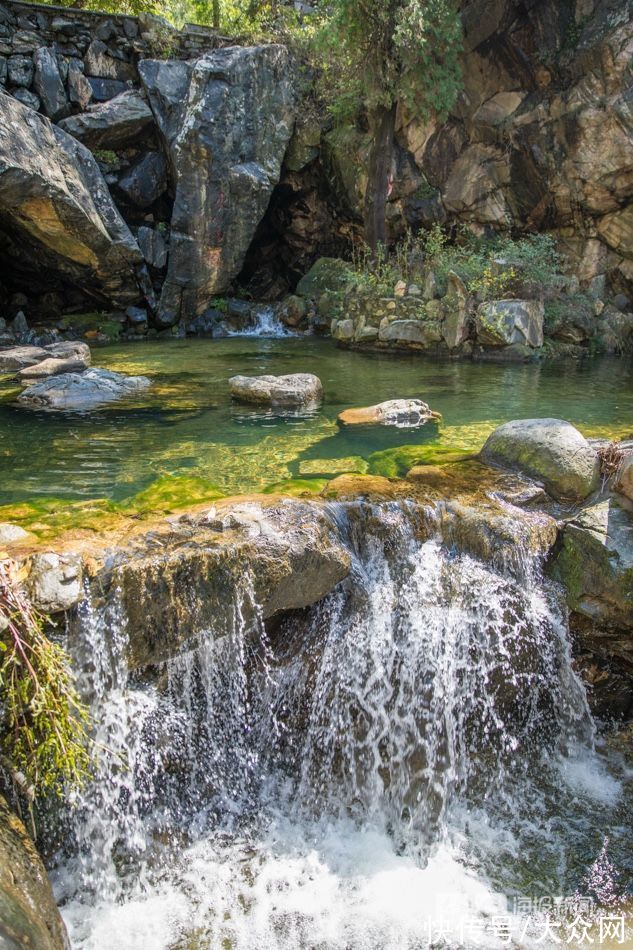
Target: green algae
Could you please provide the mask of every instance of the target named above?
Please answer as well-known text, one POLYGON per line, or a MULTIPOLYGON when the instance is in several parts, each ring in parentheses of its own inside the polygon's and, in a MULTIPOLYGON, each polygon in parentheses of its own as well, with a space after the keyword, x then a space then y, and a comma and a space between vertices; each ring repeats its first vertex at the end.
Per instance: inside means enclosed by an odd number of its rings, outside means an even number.
POLYGON ((294 497, 307 493, 312 494, 317 494, 321 493, 328 483, 328 478, 300 478, 284 480, 270 485, 263 489, 263 494, 283 494, 294 497))
POLYGON ((407 445, 373 453, 368 458, 368 473, 372 475, 378 475, 389 478, 402 478, 414 467, 420 465, 442 465, 448 463, 464 461, 472 457, 472 453, 461 450, 434 443, 421 445, 407 445))
POLYGON ((144 514, 155 512, 170 512, 225 497, 216 484, 208 480, 195 476, 184 476, 166 475, 160 477, 153 482, 144 490, 137 493, 117 506, 118 510, 125 513, 144 514))

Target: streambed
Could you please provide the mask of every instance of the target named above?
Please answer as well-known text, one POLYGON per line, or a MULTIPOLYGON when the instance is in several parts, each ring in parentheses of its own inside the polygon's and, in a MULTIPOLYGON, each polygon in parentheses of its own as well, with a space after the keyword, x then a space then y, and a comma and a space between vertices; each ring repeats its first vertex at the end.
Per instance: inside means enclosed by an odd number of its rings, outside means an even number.
MULTIPOLYGON (((299 489, 321 489, 324 479, 347 467, 391 476, 404 474, 414 457, 405 453, 398 459, 387 451, 412 444, 477 451, 495 426, 510 419, 550 415, 572 421, 586 436, 629 436, 633 423, 633 377, 629 361, 607 358, 571 363, 508 365, 438 362, 413 356, 385 356, 340 350, 329 340, 287 337, 279 339, 235 337, 220 340, 188 340, 106 347, 93 350, 93 363, 111 370, 150 376, 154 386, 136 399, 85 414, 32 412, 14 407, 15 387, 6 377, 0 385, 0 520, 26 524, 41 521, 52 510, 63 519, 64 503, 136 504, 142 510, 170 503, 186 505, 208 496, 214 487, 224 494, 254 492, 300 478, 299 489), (235 374, 287 373, 314 372, 322 379, 326 398, 321 409, 307 412, 262 412, 231 403, 226 379, 235 374), (443 424, 412 431, 374 428, 362 431, 340 431, 335 419, 340 410, 396 397, 420 397, 443 415, 443 424), (169 480, 169 498, 164 500, 165 479, 169 480)), ((80 511, 68 508, 65 526, 80 522, 80 511)))

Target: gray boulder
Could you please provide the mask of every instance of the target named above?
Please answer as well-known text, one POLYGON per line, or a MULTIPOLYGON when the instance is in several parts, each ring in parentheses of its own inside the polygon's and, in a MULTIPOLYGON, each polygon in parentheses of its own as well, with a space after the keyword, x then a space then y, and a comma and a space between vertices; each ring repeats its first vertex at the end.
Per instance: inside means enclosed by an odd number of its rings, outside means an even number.
POLYGON ((25 106, 30 109, 37 111, 39 110, 41 105, 40 98, 30 90, 23 88, 18 88, 12 93, 13 97, 25 106))
POLYGON ((32 557, 30 570, 26 583, 30 599, 35 607, 45 613, 54 613, 70 609, 83 598, 82 574, 82 565, 81 556, 74 554, 40 553, 32 557))
POLYGON ((298 406, 303 406, 317 403, 322 398, 323 392, 322 385, 318 377, 312 374, 290 374, 281 376, 266 375, 253 377, 236 376, 229 379, 229 386, 232 397, 240 401, 261 405, 298 406))
POLYGON ((87 76, 125 81, 136 79, 136 70, 132 64, 109 55, 107 45, 98 38, 91 42, 84 57, 85 72, 87 76))
POLYGON ((256 229, 267 209, 273 188, 279 179, 284 154, 292 132, 296 106, 292 71, 287 50, 280 45, 250 47, 231 47, 207 53, 195 63, 149 60, 139 62, 139 71, 168 153, 175 180, 175 192, 168 271, 161 298, 158 319, 164 326, 193 319, 207 307, 210 296, 225 291, 241 268, 256 229))
POLYGON ((92 106, 87 112, 60 121, 59 126, 91 149, 114 149, 128 146, 149 133, 154 124, 153 114, 147 102, 138 91, 127 91, 104 103, 92 106))
POLYGON ((26 408, 42 410, 56 410, 87 411, 135 394, 144 390, 150 386, 150 380, 141 376, 128 376, 100 369, 91 369, 81 374, 67 373, 34 383, 18 396, 18 402, 26 408))
POLYGON ((119 80, 98 78, 89 76, 87 80, 91 88, 92 96, 96 102, 101 103, 111 100, 130 90, 131 86, 127 83, 119 80))
POLYGON ((36 51, 34 58, 35 70, 33 83, 35 91, 41 100, 41 106, 45 114, 54 121, 66 114, 68 110, 68 102, 57 59, 52 51, 45 46, 36 51))
POLYGON ((85 76, 81 67, 81 61, 72 58, 69 63, 67 83, 68 95, 70 102, 77 105, 83 110, 87 108, 92 98, 92 88, 85 76))
POLYGON ((33 366, 50 356, 50 353, 42 347, 30 346, 19 346, 6 349, 0 351, 0 373, 8 373, 22 370, 27 367, 33 366))
POLYGON ((20 55, 9 56, 7 64, 8 79, 10 83, 16 86, 28 88, 32 84, 34 73, 34 67, 32 57, 20 55))
POLYGON ((166 265, 167 259, 167 246, 163 235, 156 229, 143 226, 138 229, 137 236, 138 243, 146 262, 152 267, 156 269, 161 269, 166 265))
POLYGON ((84 146, 43 117, 27 109, 13 98, 0 93, 0 213, 4 229, 14 240, 21 265, 30 262, 36 272, 44 269, 58 274, 64 280, 110 304, 125 306, 141 297, 137 267, 143 262, 139 248, 116 208, 94 158, 84 146))
POLYGON ((147 153, 127 171, 118 182, 118 188, 130 202, 140 208, 146 208, 150 206, 167 190, 168 182, 168 168, 167 161, 163 153, 159 151, 152 151, 147 153))
POLYGON ((550 495, 559 500, 573 502, 582 500, 599 486, 600 464, 596 451, 574 426, 565 421, 545 418, 513 421, 498 427, 488 438, 481 453, 481 459, 486 463, 518 470, 542 482, 550 495))
POLYGON ((488 347, 503 347, 517 344, 537 348, 543 345, 544 304, 540 301, 530 300, 499 300, 481 304, 477 310, 476 321, 477 341, 482 345, 488 347))

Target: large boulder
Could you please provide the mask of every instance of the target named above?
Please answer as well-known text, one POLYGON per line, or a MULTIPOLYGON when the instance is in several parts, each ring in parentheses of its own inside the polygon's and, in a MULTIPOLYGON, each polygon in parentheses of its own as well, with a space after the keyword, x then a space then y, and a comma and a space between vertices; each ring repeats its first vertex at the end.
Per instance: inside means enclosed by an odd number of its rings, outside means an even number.
POLYGON ((278 376, 266 375, 253 377, 239 376, 232 377, 229 381, 230 390, 232 397, 240 401, 259 405, 286 406, 303 406, 315 404, 321 400, 323 393, 322 384, 316 375, 305 373, 278 376))
POLYGON ((18 817, 10 811, 4 798, 0 797, 0 946, 9 950, 32 948, 39 950, 66 950, 69 946, 66 930, 55 902, 45 868, 32 840, 18 817))
POLYGON ((79 358, 61 358, 49 357, 34 365, 23 369, 17 374, 20 382, 29 383, 35 380, 52 377, 66 373, 80 373, 89 367, 89 363, 79 358))
POLYGON ((518 470, 542 482, 550 495, 559 500, 573 502, 583 500, 599 486, 600 466, 596 451, 574 426, 562 420, 546 418, 511 421, 500 426, 488 437, 481 454, 481 459, 486 463, 518 470))
POLYGON ((140 92, 134 90, 125 92, 106 102, 94 106, 87 111, 75 116, 61 120, 59 126, 91 149, 113 149, 126 147, 147 136, 154 126, 153 114, 146 100, 140 92))
POLYGON ((144 155, 119 179, 118 188, 132 204, 140 208, 149 208, 168 188, 168 167, 166 158, 161 151, 150 151, 144 155))
POLYGON ((139 72, 170 158, 175 190, 168 272, 160 301, 159 320, 164 325, 191 321, 205 310, 212 295, 224 292, 240 271, 255 232, 267 208, 274 187, 279 180, 284 153, 292 133, 296 106, 293 77, 288 51, 280 45, 233 47, 212 51, 193 63, 147 60, 139 62, 139 72))
POLYGON ((508 299, 482 303, 477 310, 476 321, 477 341, 485 347, 501 347, 515 345, 521 345, 539 349, 543 344, 544 305, 541 301, 508 299))
POLYGON ((150 380, 142 376, 127 376, 102 369, 91 369, 80 374, 68 373, 48 378, 29 386, 17 399, 20 404, 29 409, 87 411, 123 398, 139 393, 150 386, 150 380))
POLYGON ((140 249, 116 208, 93 156, 83 145, 41 116, 7 95, 0 93, 0 216, 5 239, 3 251, 11 256, 11 265, 23 270, 29 265, 36 277, 48 271, 111 304, 127 304, 141 297, 137 268, 142 262, 140 249))
POLYGON ((436 420, 441 418, 440 414, 434 411, 424 402, 418 399, 394 399, 368 407, 354 408, 342 411, 338 416, 338 421, 344 425, 388 425, 400 427, 414 427, 422 425, 431 420, 436 420))
POLYGON ((614 499, 608 498, 582 509, 564 528, 560 549, 552 567, 552 572, 565 586, 569 608, 606 628, 625 629, 629 631, 626 658, 633 663, 633 643, 629 634, 633 623, 633 523, 630 513, 622 508, 614 499))
POLYGON ((315 505, 285 499, 276 504, 264 506, 256 502, 224 507, 172 528, 179 542, 157 557, 149 538, 147 557, 130 557, 124 550, 113 559, 120 564, 109 577, 113 589, 120 589, 130 632, 130 665, 140 667, 163 662, 179 652, 184 641, 191 640, 202 633, 220 635, 229 629, 236 608, 247 622, 257 614, 256 603, 264 620, 285 611, 303 608, 320 600, 349 574, 351 557, 342 544, 325 510, 315 505))

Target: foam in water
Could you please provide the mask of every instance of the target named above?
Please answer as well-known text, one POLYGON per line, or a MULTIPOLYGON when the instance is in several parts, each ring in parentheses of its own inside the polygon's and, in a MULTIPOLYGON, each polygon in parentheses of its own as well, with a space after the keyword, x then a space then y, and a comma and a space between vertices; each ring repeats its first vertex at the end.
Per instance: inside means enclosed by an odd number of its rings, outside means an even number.
MULTIPOLYGON (((232 620, 225 629, 208 631, 194 648, 156 671, 154 687, 136 683, 126 670, 126 627, 114 596, 106 609, 84 609, 76 651, 89 659, 85 673, 103 753, 95 782, 80 796, 72 818, 74 840, 60 858, 55 883, 74 946, 144 948, 346 948, 491 947, 507 945, 493 925, 515 894, 574 893, 598 854, 619 794, 593 753, 593 731, 583 691, 572 668, 565 621, 556 596, 527 558, 521 575, 505 572, 448 548, 440 538, 417 541, 406 513, 393 505, 371 510, 371 519, 347 521, 344 507, 333 506, 332 515, 346 533, 355 564, 349 581, 304 616, 286 619, 268 636, 255 605, 248 575, 235 593, 232 620)), ((524 927, 514 944, 529 947, 534 936, 524 927)))

